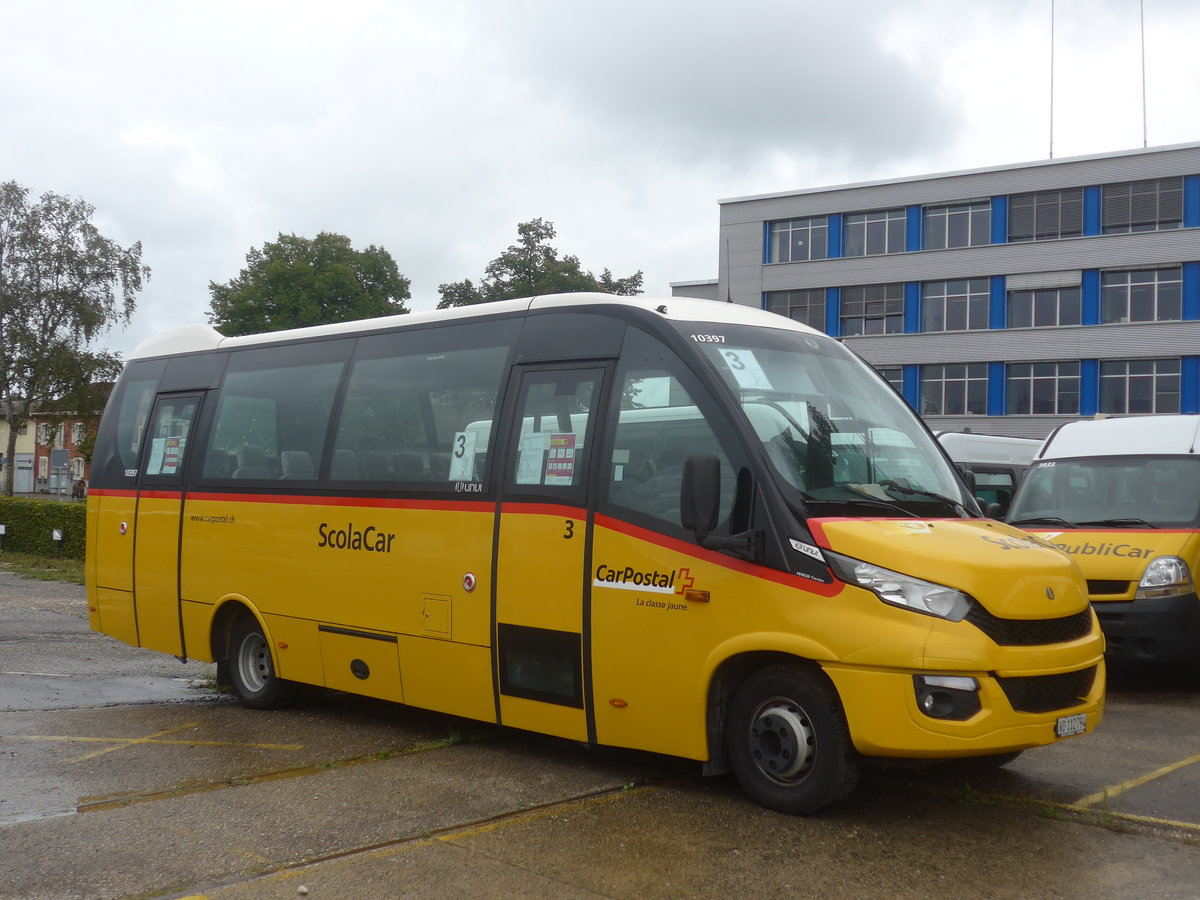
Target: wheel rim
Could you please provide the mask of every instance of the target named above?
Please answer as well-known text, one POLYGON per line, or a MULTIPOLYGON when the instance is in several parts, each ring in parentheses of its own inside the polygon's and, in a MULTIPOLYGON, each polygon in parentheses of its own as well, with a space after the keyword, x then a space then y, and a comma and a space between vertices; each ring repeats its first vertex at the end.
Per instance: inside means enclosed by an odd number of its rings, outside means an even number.
POLYGON ((265 639, 261 634, 253 633, 246 636, 240 645, 237 660, 238 672, 243 685, 250 693, 257 693, 263 689, 271 675, 271 663, 269 649, 265 639))
POLYGON ((816 748, 815 734, 810 719, 803 709, 793 702, 784 698, 773 698, 761 704, 756 711, 750 726, 749 739, 752 760, 766 776, 781 784, 790 784, 803 780, 811 770, 815 758, 816 748))

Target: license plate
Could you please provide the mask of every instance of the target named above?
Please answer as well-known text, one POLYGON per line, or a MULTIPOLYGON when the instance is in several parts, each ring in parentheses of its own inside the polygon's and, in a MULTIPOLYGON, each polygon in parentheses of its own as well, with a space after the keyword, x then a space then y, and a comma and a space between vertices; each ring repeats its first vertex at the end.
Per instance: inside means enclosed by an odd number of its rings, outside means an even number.
POLYGON ((1059 717, 1056 721, 1055 733, 1057 738, 1063 738, 1082 734, 1086 732, 1087 722, 1087 717, 1085 713, 1059 717))

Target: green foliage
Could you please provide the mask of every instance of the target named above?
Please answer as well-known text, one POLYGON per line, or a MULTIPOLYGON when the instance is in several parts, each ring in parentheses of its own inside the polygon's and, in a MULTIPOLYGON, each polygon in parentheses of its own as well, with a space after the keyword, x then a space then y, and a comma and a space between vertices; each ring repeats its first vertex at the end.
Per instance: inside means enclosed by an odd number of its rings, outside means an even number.
POLYGON ((486 266, 485 276, 478 286, 468 279, 461 282, 439 285, 439 309, 472 305, 485 302, 565 292, 596 291, 622 295, 636 295, 642 292, 643 273, 639 271, 624 278, 614 278, 610 270, 604 269, 599 278, 582 269, 578 256, 566 256, 560 259, 557 250, 548 243, 556 234, 553 223, 538 218, 518 225, 519 241, 486 266))
POLYGON ((313 239, 280 234, 278 240, 248 251, 245 268, 227 284, 210 283, 210 323, 227 336, 260 333, 409 312, 403 301, 410 297, 410 280, 401 274, 394 259, 385 249, 372 245, 361 251, 354 250, 348 237, 323 231, 313 239))
MULTIPOLYGON (((95 209, 85 202, 48 192, 31 202, 28 190, 11 180, 0 185, 0 401, 4 406, 10 437, 4 455, 13 457, 17 433, 34 409, 67 409, 84 414, 94 410, 82 407, 93 383, 114 380, 122 365, 117 355, 93 349, 92 342, 115 324, 127 323, 135 307, 134 297, 151 273, 141 262, 141 243, 125 249, 102 235, 91 222, 95 209)), ((12 495, 12 467, 6 471, 5 494, 12 495)))
POLYGON ((79 503, 8 497, 0 497, 0 524, 6 525, 6 533, 3 537, 3 554, 10 551, 47 556, 59 555, 65 558, 82 560, 84 556, 86 531, 85 504, 79 503), (60 547, 56 547, 51 535, 54 529, 62 529, 63 537, 60 547))

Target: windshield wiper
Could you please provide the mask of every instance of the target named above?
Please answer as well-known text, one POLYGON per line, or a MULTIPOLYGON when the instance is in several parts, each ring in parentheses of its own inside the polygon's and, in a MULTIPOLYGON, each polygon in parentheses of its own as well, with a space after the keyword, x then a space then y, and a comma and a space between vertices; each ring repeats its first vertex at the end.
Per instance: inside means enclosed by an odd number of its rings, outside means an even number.
POLYGON ((890 511, 912 518, 920 518, 920 516, 897 504, 864 496, 859 496, 836 499, 823 499, 815 498, 805 495, 805 504, 809 506, 816 505, 834 505, 866 506, 890 511))
POLYGON ((1077 525, 1059 517, 1053 516, 1043 516, 1039 517, 1031 517, 1013 520, 1006 523, 1015 526, 1030 524, 1039 525, 1051 525, 1069 528, 1073 528, 1077 525))
POLYGON ((934 492, 916 488, 894 480, 880 483, 887 489, 910 495, 927 497, 947 504, 971 516, 971 511, 962 503, 947 496, 934 492))
POLYGON ((1139 517, 1120 517, 1108 519, 1089 521, 1082 521, 1075 524, 1078 526, 1094 526, 1124 528, 1133 527, 1145 527, 1156 528, 1159 527, 1139 517))

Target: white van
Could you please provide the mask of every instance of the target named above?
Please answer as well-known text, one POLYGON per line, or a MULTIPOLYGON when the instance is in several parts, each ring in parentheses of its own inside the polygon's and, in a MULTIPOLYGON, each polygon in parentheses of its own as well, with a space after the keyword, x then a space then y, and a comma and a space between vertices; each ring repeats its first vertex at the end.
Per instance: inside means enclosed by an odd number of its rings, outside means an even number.
POLYGON ((1042 444, 1040 440, 1028 438, 960 432, 939 432, 934 435, 952 460, 965 472, 972 473, 974 493, 983 510, 995 518, 1002 517, 1008 509, 1018 485, 1042 444))
POLYGON ((1087 579, 1089 595, 1107 640, 1107 656, 1114 661, 1191 665, 1200 672, 1200 606, 1192 578, 1200 562, 1200 415, 1167 415, 1081 421, 1065 424, 1049 436, 1010 507, 1007 521, 1045 538, 1074 557, 1087 579))

